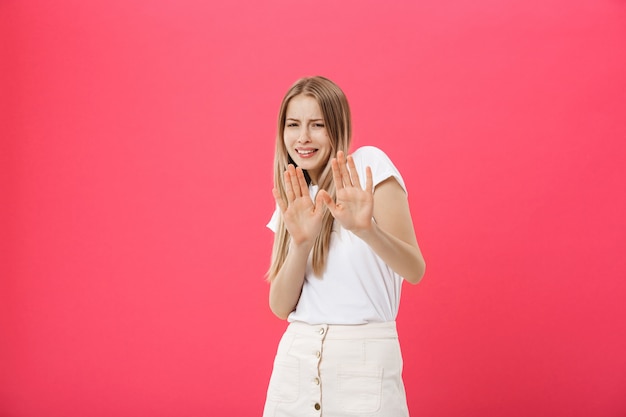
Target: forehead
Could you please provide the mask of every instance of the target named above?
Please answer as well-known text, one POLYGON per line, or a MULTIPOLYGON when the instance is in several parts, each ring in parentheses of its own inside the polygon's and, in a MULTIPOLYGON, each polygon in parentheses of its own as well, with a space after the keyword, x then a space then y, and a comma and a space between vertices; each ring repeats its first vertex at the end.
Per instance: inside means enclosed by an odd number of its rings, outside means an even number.
POLYGON ((322 113, 319 105, 316 99, 310 95, 300 94, 291 99, 288 104, 286 111, 286 118, 322 118, 322 113))

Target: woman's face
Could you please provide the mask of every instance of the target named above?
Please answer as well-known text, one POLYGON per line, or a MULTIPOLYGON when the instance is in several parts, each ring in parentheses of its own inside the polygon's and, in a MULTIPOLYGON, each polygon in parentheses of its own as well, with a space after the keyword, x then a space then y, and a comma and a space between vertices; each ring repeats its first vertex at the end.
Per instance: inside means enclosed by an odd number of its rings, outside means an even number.
POLYGON ((315 98, 301 94, 292 98, 288 104, 286 112, 286 119, 284 129, 284 143, 290 156, 297 165, 308 172, 313 184, 317 183, 318 177, 328 162, 331 151, 331 145, 320 107, 315 98))

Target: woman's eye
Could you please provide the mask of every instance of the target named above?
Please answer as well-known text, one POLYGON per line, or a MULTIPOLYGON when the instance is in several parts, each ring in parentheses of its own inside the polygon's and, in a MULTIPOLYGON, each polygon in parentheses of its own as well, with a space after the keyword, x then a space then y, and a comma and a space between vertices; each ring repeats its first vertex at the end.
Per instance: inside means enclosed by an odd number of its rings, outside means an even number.
POLYGON ((298 125, 295 123, 289 123, 288 122, 287 127, 295 127, 298 125))
POLYGON ((324 126, 324 124, 322 123, 317 123, 313 125, 318 128, 323 128, 324 126))

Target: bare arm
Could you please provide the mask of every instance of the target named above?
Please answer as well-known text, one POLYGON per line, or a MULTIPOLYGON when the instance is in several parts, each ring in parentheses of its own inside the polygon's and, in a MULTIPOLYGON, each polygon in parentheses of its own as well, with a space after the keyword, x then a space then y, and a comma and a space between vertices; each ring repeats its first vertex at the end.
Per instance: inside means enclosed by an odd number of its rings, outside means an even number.
POLYGON ((400 185, 394 178, 390 178, 377 185, 374 191, 372 184, 372 175, 370 167, 366 167, 366 189, 361 188, 358 174, 351 155, 346 159, 342 152, 338 152, 337 159, 332 161, 333 177, 337 192, 336 203, 327 193, 323 193, 324 201, 334 216, 344 228, 351 231, 366 242, 385 263, 409 282, 415 284, 422 279, 425 269, 425 263, 416 239, 406 194, 400 185))
POLYGON ((299 299, 304 281, 307 260, 315 240, 321 229, 323 209, 322 198, 318 194, 315 205, 310 197, 307 183, 300 168, 295 169, 291 164, 284 176, 287 201, 283 200, 279 192, 274 188, 273 193, 282 214, 283 220, 290 236, 290 244, 287 256, 281 268, 270 284, 269 299, 270 308, 275 315, 282 319, 286 319, 295 308, 299 299))
POLYGON ((392 177, 377 185, 374 192, 374 219, 368 228, 353 232, 365 241, 384 262, 409 283, 416 284, 422 279, 425 271, 425 262, 417 242, 412 221, 406 194, 396 179, 392 177))
POLYGON ((288 254, 282 267, 277 275, 270 284, 269 299, 270 308, 275 315, 282 319, 286 319, 295 308, 299 299, 304 281, 306 265, 307 260, 310 250, 307 246, 298 246, 291 244, 289 248, 288 254))

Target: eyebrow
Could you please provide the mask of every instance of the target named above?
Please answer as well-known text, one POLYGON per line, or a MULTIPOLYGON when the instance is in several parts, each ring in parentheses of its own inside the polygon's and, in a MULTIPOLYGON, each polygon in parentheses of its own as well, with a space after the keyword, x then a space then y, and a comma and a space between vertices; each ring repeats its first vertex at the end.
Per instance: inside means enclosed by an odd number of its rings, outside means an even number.
MULTIPOLYGON (((324 121, 324 119, 323 118, 320 118, 316 119, 310 119, 311 122, 324 121)), ((294 118, 286 118, 286 120, 299 121, 301 120, 294 118)))

